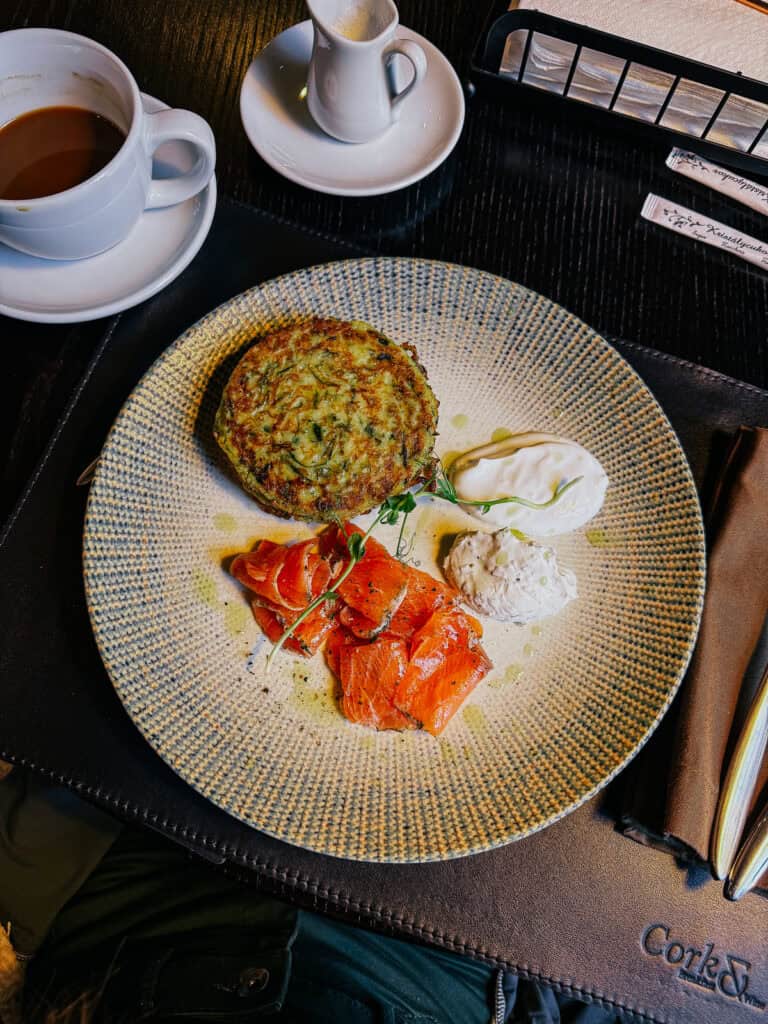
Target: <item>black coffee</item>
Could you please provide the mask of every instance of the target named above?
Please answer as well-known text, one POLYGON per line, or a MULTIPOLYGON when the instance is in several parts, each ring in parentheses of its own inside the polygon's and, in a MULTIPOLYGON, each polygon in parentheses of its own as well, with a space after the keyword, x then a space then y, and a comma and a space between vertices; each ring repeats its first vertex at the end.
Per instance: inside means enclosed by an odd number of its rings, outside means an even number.
POLYGON ((78 185, 101 170, 116 154, 125 140, 125 134, 105 117, 83 108, 67 106, 54 106, 34 110, 17 117, 0 129, 0 199, 23 200, 52 195, 78 185))

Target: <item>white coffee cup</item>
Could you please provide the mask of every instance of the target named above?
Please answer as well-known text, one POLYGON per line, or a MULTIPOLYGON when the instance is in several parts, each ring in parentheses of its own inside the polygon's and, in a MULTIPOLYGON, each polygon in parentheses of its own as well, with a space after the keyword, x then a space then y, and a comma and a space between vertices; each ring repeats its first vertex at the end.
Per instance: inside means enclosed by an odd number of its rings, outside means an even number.
POLYGON ((52 195, 28 199, 0 199, 0 241, 30 255, 54 259, 78 259, 106 251, 126 237, 145 209, 175 205, 205 189, 215 169, 215 139, 208 124, 199 116, 186 110, 168 110, 149 115, 144 111, 138 86, 125 65, 105 47, 83 36, 54 29, 22 29, 0 33, 0 127, 23 114, 45 107, 72 106, 88 109, 112 121, 127 137, 114 157, 97 173, 74 187, 52 195), (183 140, 193 145, 200 156, 189 173, 161 180, 152 179, 152 156, 156 148, 168 140, 183 140))
POLYGON ((394 38, 398 23, 398 12, 393 0, 306 0, 314 28, 314 42, 307 83, 307 102, 310 113, 320 128, 337 139, 352 143, 367 142, 383 134, 398 118, 400 105, 426 74, 427 60, 423 49, 413 41, 394 38), (391 63, 398 53, 412 64, 413 76, 404 90, 396 91, 392 83, 391 63))

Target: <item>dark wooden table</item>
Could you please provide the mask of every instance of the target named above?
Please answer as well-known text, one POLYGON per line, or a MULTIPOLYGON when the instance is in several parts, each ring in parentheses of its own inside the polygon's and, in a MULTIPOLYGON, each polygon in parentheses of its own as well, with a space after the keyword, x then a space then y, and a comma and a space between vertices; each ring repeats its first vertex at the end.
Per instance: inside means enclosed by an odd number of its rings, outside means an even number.
MULTIPOLYGON (((737 260, 648 225, 637 216, 646 193, 653 190, 760 237, 767 229, 760 216, 672 175, 664 166, 668 145, 629 136, 607 121, 590 127, 574 119, 572 112, 517 91, 504 106, 479 94, 469 102, 464 134, 450 159, 424 181, 390 196, 354 200, 316 194, 282 179, 253 153, 239 121, 238 100, 241 81, 253 56, 275 33, 307 16, 300 0, 92 0, 5 0, 0 6, 0 30, 29 26, 53 26, 89 35, 116 51, 134 72, 141 88, 175 106, 185 106, 207 117, 218 139, 218 181, 224 194, 383 253, 427 256, 477 266, 514 279, 553 298, 603 332, 645 343, 762 386, 768 386, 768 275, 737 260)), ((0 519, 5 517, 36 460, 100 333, 100 324, 61 327, 32 325, 0 318, 4 370, 0 384, 0 430, 5 438, 0 519)), ((427 36, 449 57, 463 78, 486 12, 484 4, 466 0, 401 0, 401 22, 427 36)))
MULTIPOLYGON (((239 120, 239 88, 252 56, 279 31, 307 15, 298 0, 17 0, 1 0, 0 30, 29 26, 61 27, 95 38, 115 51, 133 71, 142 89, 172 105, 189 107, 209 119, 217 139, 220 192, 304 226, 334 235, 383 254, 416 255, 462 263, 493 271, 552 297, 604 333, 639 342, 768 388, 768 276, 732 258, 650 226, 638 217, 645 195, 652 190, 759 237, 768 235, 760 216, 671 174, 664 165, 668 144, 634 138, 607 121, 589 126, 575 119, 570 110, 516 90, 504 105, 479 94, 469 100, 464 134, 448 161, 424 181, 393 195, 364 199, 345 199, 312 193, 279 177, 252 152, 239 120)), ((3 368, 0 374, 0 521, 11 509, 103 331, 103 322, 66 326, 34 325, 0 317, 3 368)), ((401 21, 434 41, 465 79, 470 55, 485 16, 484 4, 466 0, 401 0, 401 21)))

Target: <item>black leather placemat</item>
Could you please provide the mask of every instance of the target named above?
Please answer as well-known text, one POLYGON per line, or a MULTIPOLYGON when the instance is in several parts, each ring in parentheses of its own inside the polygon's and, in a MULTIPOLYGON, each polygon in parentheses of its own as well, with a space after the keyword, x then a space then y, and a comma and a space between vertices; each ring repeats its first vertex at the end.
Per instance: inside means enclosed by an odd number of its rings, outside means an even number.
MULTIPOLYGON (((634 844, 615 831, 611 808, 616 786, 547 830, 494 852, 443 864, 378 866, 328 858, 291 847, 244 826, 197 795, 158 758, 133 727, 107 680, 90 632, 81 581, 80 539, 86 491, 73 485, 79 473, 94 458, 123 399, 156 355, 201 314, 249 285, 297 267, 356 254, 341 245, 228 202, 220 206, 210 238, 197 260, 174 285, 145 305, 106 324, 105 335, 0 543, 2 636, 0 650, 0 757, 31 766, 127 819, 149 825, 201 855, 293 899, 355 921, 472 955, 497 960, 567 991, 619 1008, 629 1019, 697 1023, 759 1020, 759 1004, 768 1000, 768 968, 765 951, 768 903, 754 895, 735 905, 724 901, 720 884, 677 866, 669 856, 634 844)), ((618 345, 656 393, 680 435, 700 484, 712 444, 741 423, 768 425, 768 393, 640 347, 618 345)))

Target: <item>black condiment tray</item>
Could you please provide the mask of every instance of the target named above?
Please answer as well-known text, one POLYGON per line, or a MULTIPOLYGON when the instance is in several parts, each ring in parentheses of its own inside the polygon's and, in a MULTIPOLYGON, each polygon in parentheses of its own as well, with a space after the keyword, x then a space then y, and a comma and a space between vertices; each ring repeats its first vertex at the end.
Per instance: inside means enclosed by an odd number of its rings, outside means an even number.
POLYGON ((544 103, 567 104, 573 114, 605 123, 620 121, 634 133, 653 139, 666 138, 670 144, 680 146, 720 163, 725 163, 753 173, 768 174, 768 158, 754 153, 755 148, 768 140, 768 84, 646 45, 533 10, 508 10, 508 0, 495 0, 470 60, 470 93, 476 89, 502 99, 520 98, 521 93, 537 94, 544 103), (568 95, 583 49, 589 49, 618 58, 624 62, 609 104, 605 108, 568 95), (673 76, 667 94, 653 120, 643 120, 614 109, 632 64, 673 76), (711 87, 723 93, 704 128, 698 136, 660 124, 681 81, 711 87), (731 95, 767 105, 766 119, 747 149, 741 150, 707 138, 731 95), (535 33, 574 44, 575 48, 561 93, 524 82, 535 33), (518 74, 500 72, 507 37, 515 31, 528 32, 518 74))

